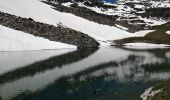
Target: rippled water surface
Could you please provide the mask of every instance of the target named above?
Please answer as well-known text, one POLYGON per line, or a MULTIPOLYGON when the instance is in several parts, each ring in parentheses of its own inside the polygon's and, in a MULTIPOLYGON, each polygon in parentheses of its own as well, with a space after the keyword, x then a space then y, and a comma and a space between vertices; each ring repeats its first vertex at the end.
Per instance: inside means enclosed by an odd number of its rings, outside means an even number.
POLYGON ((114 47, 107 47, 96 50, 80 50, 76 51, 72 50, 59 50, 51 51, 53 50, 33 51, 9 52, 0 52, 0 100, 139 100, 142 93, 148 88, 154 85, 163 80, 170 78, 170 50, 166 49, 142 50, 136 50, 114 47))

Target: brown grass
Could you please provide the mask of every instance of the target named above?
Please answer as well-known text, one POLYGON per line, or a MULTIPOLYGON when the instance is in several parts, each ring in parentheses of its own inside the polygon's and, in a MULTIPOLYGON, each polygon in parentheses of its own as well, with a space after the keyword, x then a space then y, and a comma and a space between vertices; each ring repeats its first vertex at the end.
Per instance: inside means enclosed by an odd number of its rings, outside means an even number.
POLYGON ((141 42, 148 43, 163 44, 169 44, 170 46, 170 35, 166 33, 166 32, 170 30, 170 23, 169 23, 162 25, 153 27, 152 29, 155 30, 156 30, 156 31, 149 33, 143 37, 134 37, 126 38, 118 40, 115 40, 114 42, 121 45, 126 43, 130 43, 141 42))

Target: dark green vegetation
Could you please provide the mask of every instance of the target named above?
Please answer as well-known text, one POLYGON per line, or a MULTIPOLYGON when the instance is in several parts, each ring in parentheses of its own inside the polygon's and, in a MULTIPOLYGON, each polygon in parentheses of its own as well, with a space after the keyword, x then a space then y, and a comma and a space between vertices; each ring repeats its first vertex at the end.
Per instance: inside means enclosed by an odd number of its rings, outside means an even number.
POLYGON ((166 23, 166 24, 158 26, 153 27, 152 29, 155 30, 157 31, 155 31, 147 34, 143 37, 134 37, 126 38, 118 40, 113 41, 118 44, 122 45, 126 43, 130 43, 141 42, 148 43, 163 44, 170 44, 170 35, 166 33, 166 32, 170 30, 170 23, 166 23))
POLYGON ((30 18, 23 18, 12 15, 6 13, 0 12, 0 24, 7 27, 17 30, 25 32, 31 34, 35 36, 43 37, 52 41, 57 41, 61 42, 78 46, 78 48, 98 48, 99 44, 96 40, 85 34, 81 32, 73 30, 73 29, 68 28, 64 27, 61 25, 56 26, 50 25, 43 23, 37 22, 30 18))

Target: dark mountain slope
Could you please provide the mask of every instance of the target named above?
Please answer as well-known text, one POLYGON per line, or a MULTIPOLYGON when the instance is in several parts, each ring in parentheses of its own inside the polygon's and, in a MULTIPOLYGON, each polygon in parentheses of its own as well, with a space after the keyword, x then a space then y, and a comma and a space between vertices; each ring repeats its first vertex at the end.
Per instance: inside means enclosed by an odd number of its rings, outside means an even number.
POLYGON ((62 25, 58 25, 58 27, 55 27, 55 26, 42 23, 36 22, 32 19, 31 18, 27 19, 28 18, 23 18, 12 15, 6 13, 0 12, 0 24, 4 26, 28 33, 33 34, 33 35, 46 38, 52 41, 57 41, 65 43, 72 44, 78 46, 78 48, 98 48, 99 44, 96 40, 83 33, 79 32, 69 28, 63 27, 62 25))

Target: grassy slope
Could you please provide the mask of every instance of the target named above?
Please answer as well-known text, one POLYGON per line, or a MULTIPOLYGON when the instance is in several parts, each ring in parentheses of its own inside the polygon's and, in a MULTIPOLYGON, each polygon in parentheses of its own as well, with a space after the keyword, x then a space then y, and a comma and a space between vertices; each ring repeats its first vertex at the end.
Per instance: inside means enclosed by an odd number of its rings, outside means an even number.
MULTIPOLYGON (((155 43, 159 43, 170 44, 170 35, 166 34, 166 31, 170 30, 170 23, 168 24, 167 24, 159 26, 154 27, 152 28, 156 30, 157 31, 148 34, 144 37, 142 38, 146 39, 149 39, 155 43)), ((148 100, 170 100, 170 79, 168 80, 163 82, 159 84, 154 87, 154 90, 158 90, 161 89, 162 91, 152 97, 149 97, 148 100)))
POLYGON ((118 40, 113 41, 118 44, 132 43, 139 42, 151 43, 160 44, 170 44, 170 35, 166 33, 169 29, 170 31, 170 23, 169 23, 162 25, 153 27, 152 29, 155 30, 156 30, 156 31, 149 33, 143 37, 134 37, 126 38, 118 40))
POLYGON ((157 86, 154 87, 154 90, 159 90, 159 89, 163 90, 152 97, 149 97, 148 100, 170 100, 170 80, 166 80, 168 81, 162 82, 162 83, 157 85, 157 86))

